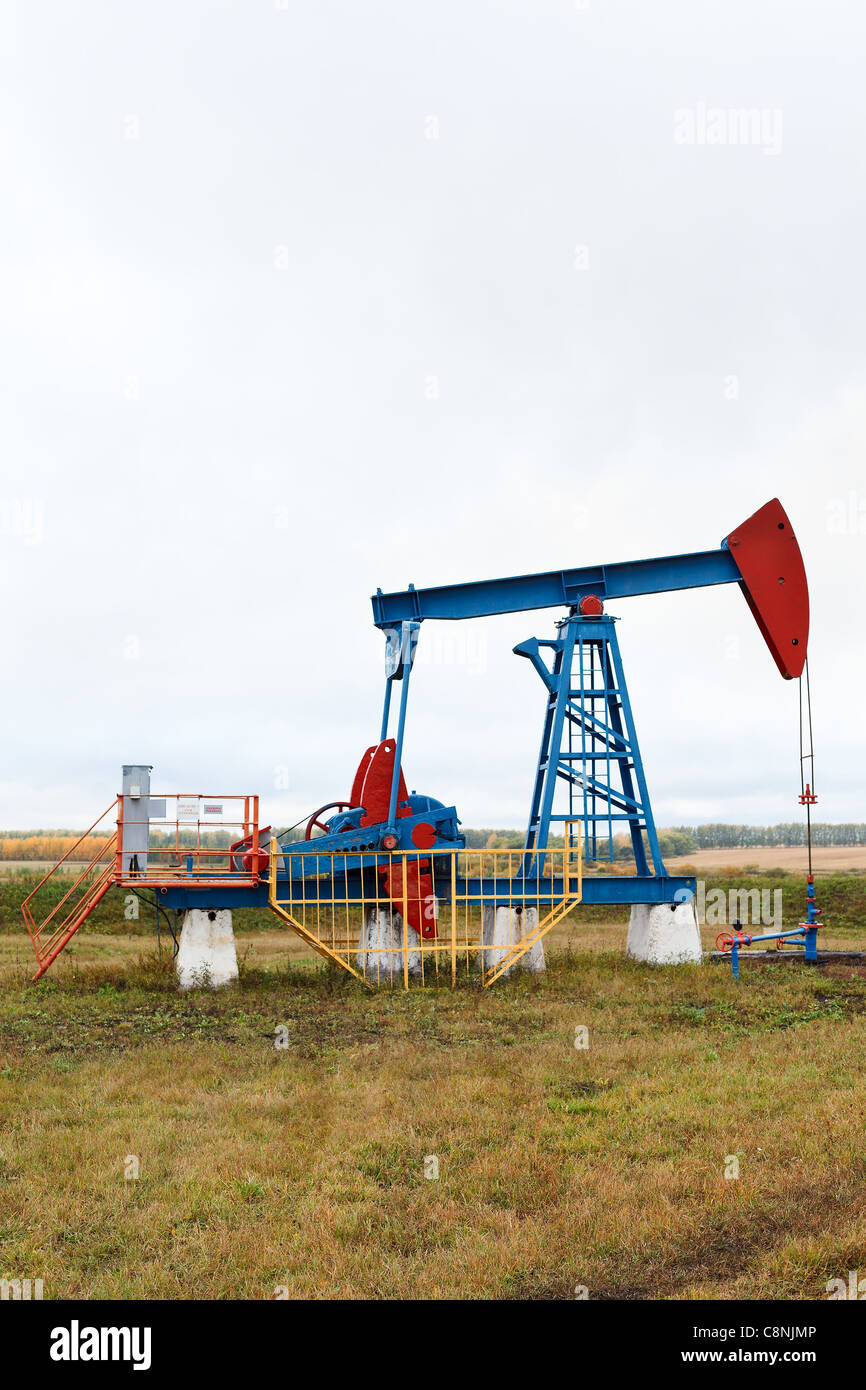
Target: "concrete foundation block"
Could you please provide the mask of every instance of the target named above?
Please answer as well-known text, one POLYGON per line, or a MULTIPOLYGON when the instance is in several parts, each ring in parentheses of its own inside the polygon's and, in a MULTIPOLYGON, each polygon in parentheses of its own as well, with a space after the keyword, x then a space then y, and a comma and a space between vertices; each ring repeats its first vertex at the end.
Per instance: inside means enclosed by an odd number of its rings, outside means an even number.
POLYGON ((408 970, 410 975, 421 975, 421 962, 420 939, 418 932, 411 925, 407 924, 406 929, 407 936, 408 970))
MULTIPOLYGON (((515 944, 521 941, 537 928, 538 920, 538 908, 484 905, 482 909, 482 936, 478 962, 485 973, 498 968, 515 944)), ((524 969, 535 974, 546 969, 543 940, 539 937, 518 961, 505 972, 506 977, 515 969, 524 969)))
POLYGON ((181 990, 205 986, 218 989, 238 980, 238 966, 230 910, 189 909, 185 914, 176 961, 178 983, 181 990))
MULTIPOLYGON (((388 909, 371 908, 365 912, 359 939, 356 961, 358 969, 370 983, 392 984, 403 979, 404 971, 404 926, 402 916, 388 909)), ((418 933, 409 925, 406 930, 406 943, 409 973, 413 975, 420 973, 421 963, 418 933)))
POLYGON ((626 952, 629 958, 646 963, 664 965, 702 962, 702 952, 694 899, 675 904, 633 904, 631 910, 626 952))

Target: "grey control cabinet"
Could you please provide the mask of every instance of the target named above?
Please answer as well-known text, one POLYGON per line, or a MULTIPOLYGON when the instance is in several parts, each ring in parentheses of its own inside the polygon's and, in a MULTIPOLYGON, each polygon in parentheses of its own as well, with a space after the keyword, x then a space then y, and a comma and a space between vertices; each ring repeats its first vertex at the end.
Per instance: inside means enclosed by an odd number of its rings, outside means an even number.
POLYGON ((151 765, 134 764, 122 766, 122 812, 121 853, 123 877, 145 877, 147 870, 147 857, 151 817, 165 817, 165 799, 155 800, 150 797, 150 781, 151 765))

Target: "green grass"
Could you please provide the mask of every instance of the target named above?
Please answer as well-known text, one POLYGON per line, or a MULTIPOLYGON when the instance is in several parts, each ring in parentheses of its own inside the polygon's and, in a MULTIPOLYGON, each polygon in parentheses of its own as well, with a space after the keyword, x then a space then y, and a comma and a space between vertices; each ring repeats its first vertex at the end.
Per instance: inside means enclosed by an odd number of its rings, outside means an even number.
POLYGON ((178 995, 169 958, 138 938, 79 937, 72 956, 36 986, 28 985, 19 941, 8 936, 0 962, 0 1275, 44 1278, 46 1297, 269 1298, 279 1286, 300 1297, 568 1297, 583 1283, 593 1298, 821 1298, 826 1280, 866 1266, 866 972, 858 968, 745 965, 739 984, 722 965, 654 970, 624 960, 621 926, 563 935, 543 977, 518 977, 484 992, 467 980, 455 990, 369 991, 288 951, 280 934, 253 935, 237 989, 178 995), (573 1047, 578 1023, 589 1027, 589 1049, 573 1047), (728 1156, 739 1155, 740 1179, 723 1177, 728 1156), (426 1156, 439 1158, 439 1180, 424 1178, 426 1156), (140 1161, 138 1181, 123 1178, 128 1155, 140 1161), (277 1026, 288 1027, 288 1047, 274 1047, 277 1026))
MULTIPOLYGON (((833 931, 846 933, 866 928, 866 876, 840 873, 824 875, 816 880, 816 893, 826 923, 833 931)), ((733 873, 704 876, 707 895, 719 888, 727 897, 731 889, 765 891, 780 888, 783 894, 784 927, 797 926, 805 907, 804 879, 781 871, 769 871, 765 873, 733 873)), ((155 936, 155 913, 151 895, 143 895, 140 901, 138 921, 128 921, 124 917, 126 890, 113 889, 97 906, 87 923, 87 932, 155 936)), ((41 874, 0 874, 0 932, 21 932, 23 924, 20 909, 21 900, 40 882, 41 874)), ((282 930, 282 923, 265 907, 240 910, 234 914, 237 928, 248 931, 282 930)), ((588 925, 628 920, 629 907, 585 906, 577 910, 580 921, 588 925)), ((41 891, 39 901, 46 915, 69 888, 71 882, 60 875, 41 891)))

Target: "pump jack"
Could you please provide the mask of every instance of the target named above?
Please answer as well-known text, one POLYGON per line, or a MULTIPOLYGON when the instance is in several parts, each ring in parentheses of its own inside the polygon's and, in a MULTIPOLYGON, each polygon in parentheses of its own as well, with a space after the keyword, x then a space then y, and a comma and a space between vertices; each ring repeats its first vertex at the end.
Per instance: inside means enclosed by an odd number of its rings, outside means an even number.
POLYGON ((802 674, 808 646, 809 604, 805 568, 791 524, 778 499, 773 499, 727 536, 716 550, 443 586, 374 594, 373 621, 385 636, 385 694, 379 742, 365 750, 346 801, 326 803, 309 818, 304 840, 293 841, 258 826, 258 799, 246 797, 241 836, 221 855, 197 841, 190 852, 183 842, 180 813, 171 859, 151 846, 151 829, 165 807, 149 795, 149 767, 134 765, 117 803, 117 831, 110 848, 111 863, 93 860, 94 898, 86 892, 64 919, 37 923, 32 893, 23 908, 42 974, 111 885, 153 888, 162 908, 238 908, 269 904, 317 950, 353 972, 348 948, 338 950, 300 918, 297 903, 322 902, 321 881, 327 877, 330 909, 373 901, 391 906, 427 943, 436 944, 437 916, 448 903, 546 906, 545 930, 576 902, 568 853, 555 854, 550 829, 562 823, 567 847, 571 826, 579 825, 586 860, 613 859, 615 831, 628 831, 636 872, 580 876, 583 903, 680 903, 694 894, 694 878, 668 874, 662 859, 614 619, 605 604, 633 596, 725 584, 739 584, 782 677, 789 680, 802 674), (459 620, 547 607, 565 609, 553 636, 528 638, 513 649, 534 668, 544 687, 543 725, 524 846, 506 872, 465 876, 456 855, 466 847, 455 807, 408 790, 401 768, 410 680, 420 625, 429 620, 459 620), (389 735, 392 690, 400 685, 395 734, 389 735))

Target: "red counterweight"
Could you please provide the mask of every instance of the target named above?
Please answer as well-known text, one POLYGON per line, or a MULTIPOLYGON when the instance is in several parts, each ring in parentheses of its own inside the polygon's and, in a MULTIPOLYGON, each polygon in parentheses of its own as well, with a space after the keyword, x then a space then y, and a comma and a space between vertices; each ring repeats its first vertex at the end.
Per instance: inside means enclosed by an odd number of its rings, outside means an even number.
MULTIPOLYGON (((396 750, 395 739, 387 739, 367 749, 356 772, 350 796, 351 804, 356 807, 363 807, 365 812, 360 824, 365 827, 387 822, 396 750)), ((401 768, 399 778, 396 817, 402 819, 412 814, 408 802, 408 792, 401 768)))
POLYGON ((802 675, 807 654, 809 625, 809 595, 803 559, 791 524, 779 500, 774 498, 728 535, 726 542, 742 576, 741 588, 780 672, 788 680, 802 675))
MULTIPOLYGON (((425 940, 436 936, 433 883, 428 860, 410 861, 407 866, 404 898, 402 859, 395 857, 389 866, 378 869, 384 890, 396 911, 402 914, 405 910, 408 922, 425 940)), ((396 752, 395 739, 386 739, 367 749, 355 775, 350 796, 352 805, 365 808, 360 824, 365 827, 387 823, 396 752)), ((401 820, 412 814, 402 768, 399 775, 396 817, 401 820)), ((424 822, 413 827, 412 842, 419 848, 429 848, 435 841, 435 832, 424 822)), ((393 847, 385 843, 385 848, 397 848, 398 842, 395 836, 393 847)))
POLYGON ((389 866, 378 870, 385 891, 395 910, 402 915, 404 911, 408 922, 423 939, 436 938, 435 901, 432 878, 429 870, 429 860, 409 861, 406 867, 405 899, 404 894, 402 859, 397 856, 389 866))

